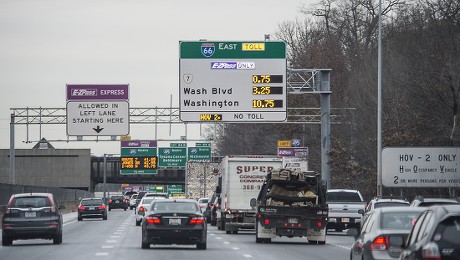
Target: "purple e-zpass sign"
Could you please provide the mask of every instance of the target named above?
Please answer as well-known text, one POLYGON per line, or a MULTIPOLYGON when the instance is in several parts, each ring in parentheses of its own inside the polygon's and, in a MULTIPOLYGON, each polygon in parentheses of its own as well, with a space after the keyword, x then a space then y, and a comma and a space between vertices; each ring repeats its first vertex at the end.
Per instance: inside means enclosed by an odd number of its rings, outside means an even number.
POLYGON ((129 100, 128 91, 128 84, 124 85, 67 85, 67 100, 129 100))
POLYGON ((155 140, 133 140, 129 141, 121 141, 121 148, 133 148, 131 147, 138 148, 156 148, 157 146, 157 141, 155 140))
POLYGON ((279 148, 278 149, 278 156, 288 157, 307 158, 308 156, 308 147, 281 147, 279 148))

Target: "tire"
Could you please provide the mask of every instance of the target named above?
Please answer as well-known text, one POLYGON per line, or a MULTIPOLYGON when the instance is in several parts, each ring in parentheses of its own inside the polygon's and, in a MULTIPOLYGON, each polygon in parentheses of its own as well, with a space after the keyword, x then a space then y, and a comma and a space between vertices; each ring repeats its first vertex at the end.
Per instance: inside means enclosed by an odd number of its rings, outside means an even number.
POLYGON ((142 232, 141 244, 141 248, 144 249, 149 249, 150 247, 150 243, 146 242, 148 243, 144 242, 144 232, 142 232))
POLYGON ((128 209, 126 208, 123 210, 126 211, 128 209))
POLYGON ((80 221, 82 221, 83 218, 80 216, 78 216, 77 220, 80 221))
POLYGON ((8 237, 2 235, 2 246, 8 246, 12 245, 13 240, 9 238, 6 238, 8 237))
POLYGON ((230 231, 226 231, 226 234, 231 234, 233 232, 229 230, 230 231))
POLYGON ((61 244, 62 242, 62 230, 61 232, 53 237, 53 244, 61 244))
POLYGON ((234 230, 233 232, 232 230, 232 234, 238 234, 238 230, 234 230))
POLYGON ((263 239, 258 237, 258 224, 256 220, 255 228, 255 232, 256 238, 255 242, 258 243, 262 243, 263 241, 263 239))
POLYGON ((107 215, 105 215, 104 217, 103 215, 103 220, 107 220, 107 215))
POLYGON ((211 226, 216 226, 217 224, 217 220, 215 218, 211 218, 211 226))
POLYGON ((197 249, 204 250, 207 248, 207 243, 206 242, 202 243, 201 242, 197 244, 197 249))
POLYGON ((111 211, 111 208, 109 206, 109 211, 111 211))
POLYGON ((136 226, 140 226, 141 222, 141 221, 136 220, 136 226))

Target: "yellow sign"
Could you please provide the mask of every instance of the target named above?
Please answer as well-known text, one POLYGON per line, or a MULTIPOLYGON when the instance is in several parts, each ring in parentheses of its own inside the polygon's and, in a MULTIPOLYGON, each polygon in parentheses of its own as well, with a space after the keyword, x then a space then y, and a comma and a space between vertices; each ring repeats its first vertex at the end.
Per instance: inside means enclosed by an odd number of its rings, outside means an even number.
POLYGON ((242 43, 242 51, 264 51, 265 49, 265 43, 242 43))
POLYGON ((131 136, 120 136, 120 140, 123 141, 130 141, 131 140, 131 136))
POLYGON ((278 140, 278 145, 279 149, 281 147, 292 147, 292 143, 291 140, 278 140))

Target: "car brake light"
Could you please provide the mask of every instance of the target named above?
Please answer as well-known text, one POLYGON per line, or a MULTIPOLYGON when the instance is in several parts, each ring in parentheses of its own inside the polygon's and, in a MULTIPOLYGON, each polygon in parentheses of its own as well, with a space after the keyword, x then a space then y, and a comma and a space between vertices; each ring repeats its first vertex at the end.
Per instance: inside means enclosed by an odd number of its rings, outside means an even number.
POLYGON ((11 225, 4 225, 3 227, 4 229, 8 229, 11 228, 11 225))
POLYGON ((145 211, 145 208, 142 206, 140 206, 139 211, 145 211))
POLYGON ((148 217, 144 220, 146 220, 147 224, 160 224, 161 222, 161 220, 157 217, 148 217))
POLYGON ((56 212, 56 208, 54 204, 52 199, 51 199, 49 195, 48 198, 50 205, 51 212, 55 213, 56 212))
POLYGON ((109 203, 112 203, 112 200, 110 198, 109 203))
POLYGON ((194 224, 198 225, 203 224, 204 220, 202 217, 194 217, 190 219, 190 224, 194 224))
POLYGON ((317 226, 318 228, 322 228, 323 226, 323 225, 322 221, 317 221, 317 226))
POLYGON ((105 205, 101 205, 100 204, 99 209, 105 209, 106 208, 105 205))
POLYGON ((81 210, 85 210, 85 206, 79 206, 79 208, 77 209, 81 210))
POLYGON ((436 243, 432 242, 428 243, 422 247, 422 256, 424 260, 441 260, 441 256, 440 253, 439 248, 436 243))
POLYGON ((380 236, 376 238, 375 238, 373 242, 370 246, 370 250, 376 251, 380 251, 387 250, 387 249, 389 245, 388 237, 384 236, 380 236))

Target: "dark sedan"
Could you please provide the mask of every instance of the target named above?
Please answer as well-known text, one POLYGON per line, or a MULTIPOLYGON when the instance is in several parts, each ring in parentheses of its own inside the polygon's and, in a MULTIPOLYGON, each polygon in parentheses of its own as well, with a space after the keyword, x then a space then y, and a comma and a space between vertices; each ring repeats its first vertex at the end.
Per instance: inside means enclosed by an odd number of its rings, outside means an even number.
POLYGON ((129 200, 127 199, 123 196, 112 196, 109 200, 109 211, 111 211, 113 209, 124 209, 125 211, 128 209, 129 205, 129 200))
POLYGON ((9 201, 4 215, 2 221, 2 245, 7 246, 12 245, 13 241, 17 239, 52 239, 54 244, 62 244, 62 230, 63 222, 60 210, 65 207, 59 208, 53 195, 49 193, 24 193, 12 195, 9 201))
POLYGON ((85 218, 102 218, 103 220, 107 220, 107 210, 105 204, 103 203, 103 199, 99 198, 85 198, 80 201, 80 203, 78 207, 78 221, 82 221, 84 217, 85 218))
POLYGON ((435 259, 456 260, 460 259, 460 205, 439 205, 424 209, 426 210, 420 215, 407 240, 405 243, 401 240, 394 243, 397 246, 403 245, 404 250, 401 255, 401 259, 435 259))
POLYGON ((398 259, 402 250, 400 246, 390 246, 391 241, 399 239, 402 240, 406 238, 410 232, 412 227, 423 210, 422 208, 414 207, 397 207, 390 207, 378 208, 371 211, 363 224, 360 234, 357 233, 356 229, 352 229, 348 232, 354 233, 356 240, 351 248, 350 259, 398 259))
POLYGON ((166 199, 162 200, 155 200, 150 206, 142 223, 142 239, 141 246, 143 249, 150 248, 150 244, 175 244, 196 245, 198 249, 206 249, 207 245, 207 225, 199 206, 195 200, 185 199, 166 199))

